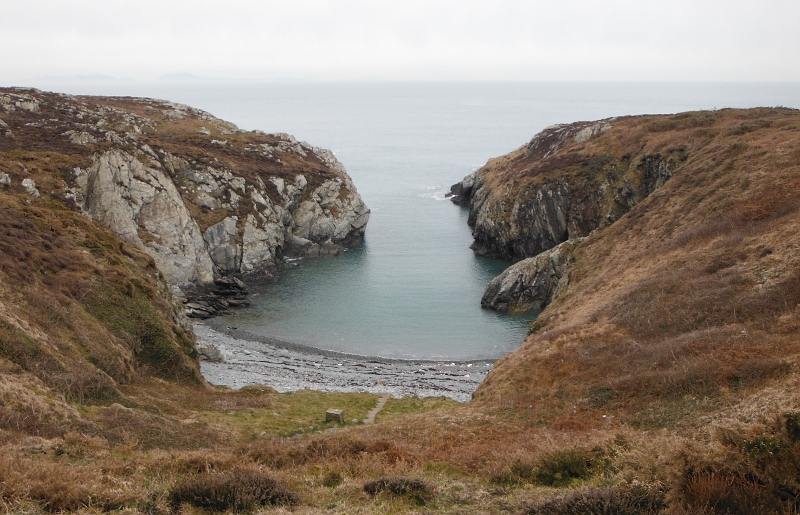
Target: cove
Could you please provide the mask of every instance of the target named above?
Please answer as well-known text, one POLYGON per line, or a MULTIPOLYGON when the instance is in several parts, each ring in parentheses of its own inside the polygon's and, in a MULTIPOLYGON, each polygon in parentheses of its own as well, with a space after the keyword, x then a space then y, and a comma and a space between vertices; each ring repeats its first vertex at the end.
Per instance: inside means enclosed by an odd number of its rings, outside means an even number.
POLYGON ((463 83, 226 83, 182 84, 74 85, 43 86, 82 93, 146 96, 168 99, 204 109, 245 129, 289 133, 316 146, 332 149, 347 170, 372 213, 363 246, 336 257, 291 263, 277 284, 250 284, 255 296, 253 306, 214 323, 238 327, 251 333, 311 347, 367 356, 413 359, 482 359, 499 357, 523 343, 529 320, 482 311, 479 302, 485 284, 506 264, 479 259, 469 249, 472 240, 464 211, 443 198, 449 187, 493 157, 502 155, 525 143, 548 125, 631 114, 670 113, 720 107, 745 107, 796 104, 797 84, 767 83, 463 83))

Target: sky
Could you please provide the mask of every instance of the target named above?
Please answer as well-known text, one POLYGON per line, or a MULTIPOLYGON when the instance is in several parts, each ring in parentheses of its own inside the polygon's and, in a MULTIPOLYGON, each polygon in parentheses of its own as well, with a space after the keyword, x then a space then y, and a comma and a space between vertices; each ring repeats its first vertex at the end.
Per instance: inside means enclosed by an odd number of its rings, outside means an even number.
POLYGON ((0 86, 22 85, 40 79, 100 76, 146 81, 177 73, 223 80, 369 80, 654 81, 800 81, 800 1, 796 0, 441 0, 69 0, 1 0, 0 5, 0 86))

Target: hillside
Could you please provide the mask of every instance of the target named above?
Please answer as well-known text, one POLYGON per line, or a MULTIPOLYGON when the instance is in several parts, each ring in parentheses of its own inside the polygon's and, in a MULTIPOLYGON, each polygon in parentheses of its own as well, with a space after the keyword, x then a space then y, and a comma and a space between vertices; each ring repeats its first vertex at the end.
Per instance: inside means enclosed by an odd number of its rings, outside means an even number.
MULTIPOLYGON (((361 241, 369 214, 341 164, 326 150, 298 142, 290 136, 243 131, 204 112, 186 106, 153 99, 69 96, 26 89, 0 89, 0 206, 4 232, 0 241, 2 356, 8 370, 31 375, 72 402, 119 397, 118 387, 144 375, 201 383, 192 331, 173 293, 200 288, 228 274, 271 269, 285 255, 332 253, 361 241)), ((199 304, 186 310, 189 314, 206 313, 199 304)), ((1 407, 7 412, 17 401, 10 398, 1 407)), ((8 412, 7 424, 19 416, 8 412)))
MULTIPOLYGON (((476 173, 471 206, 477 249, 512 249, 504 255, 524 257, 526 247, 533 254, 573 241, 560 290, 543 304, 552 302, 538 320, 525 345, 498 365, 478 393, 479 400, 499 395, 505 380, 523 405, 543 403, 535 392, 559 393, 561 404, 548 397, 547 408, 562 411, 567 404, 606 409, 631 408, 632 398, 638 400, 631 423, 647 424, 649 402, 657 400, 661 407, 690 396, 725 405, 792 373, 796 352, 797 308, 800 301, 800 268, 795 250, 800 242, 797 189, 800 184, 800 151, 797 147, 799 112, 787 109, 742 111, 728 110, 653 117, 634 117, 602 121, 588 127, 603 127, 585 138, 586 124, 556 128, 564 140, 555 145, 540 135, 524 149, 493 161, 476 173), (527 378, 514 376, 524 361, 527 378), (540 213, 541 224, 531 223, 530 213, 540 213), (537 386, 520 395, 519 390, 524 383, 537 386)), ((694 415, 702 406, 687 407, 661 422, 680 422, 682 413, 694 415)))
MULTIPOLYGON (((783 460, 796 461, 797 370, 800 347, 800 263, 797 251, 800 239, 800 111, 786 109, 752 109, 623 118, 549 129, 518 151, 492 161, 467 180, 475 185, 468 196, 478 251, 521 259, 569 240, 576 245, 556 275, 546 259, 544 279, 562 283, 537 301, 547 306, 522 347, 500 361, 474 395, 476 405, 507 410, 532 423, 567 429, 630 427, 645 431, 665 428, 687 436, 701 434, 728 449, 706 449, 716 459, 725 454, 726 472, 706 469, 733 488, 751 489, 750 496, 766 485, 774 489, 769 495, 797 497, 800 476, 763 468, 766 454, 774 452, 783 460), (777 449, 767 450, 753 448, 766 440, 777 449), (750 458, 742 462, 730 457, 739 451, 750 458), (563 137, 554 143, 553 131, 563 137)), ((518 296, 541 290, 542 276, 528 283, 518 282, 518 296)))
POLYGON ((622 118, 551 127, 518 150, 489 162, 454 189, 469 209, 478 252, 516 260, 519 272, 499 282, 507 309, 545 308, 521 347, 497 363, 470 403, 461 406, 444 399, 390 399, 372 424, 363 424, 380 399, 372 394, 278 393, 260 385, 232 391, 207 385, 199 374, 193 337, 175 293, 227 273, 262 273, 283 256, 296 253, 325 254, 360 240, 368 213, 341 168, 327 152, 284 136, 242 131, 201 111, 156 100, 64 96, 30 90, 0 89, 0 506, 4 512, 173 512, 256 511, 286 513, 795 513, 800 507, 800 420, 798 374, 800 112, 787 109, 731 110, 622 118), (345 409, 344 425, 323 420, 329 407, 345 409), (175 239, 174 220, 184 221, 182 236, 198 233, 199 240, 175 239))

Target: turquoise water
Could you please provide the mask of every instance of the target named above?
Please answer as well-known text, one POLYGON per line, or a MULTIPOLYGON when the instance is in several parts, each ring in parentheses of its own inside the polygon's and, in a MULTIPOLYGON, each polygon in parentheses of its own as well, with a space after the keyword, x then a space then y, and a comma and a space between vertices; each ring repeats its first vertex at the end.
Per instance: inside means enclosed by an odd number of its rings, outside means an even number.
POLYGON ((639 83, 635 84, 593 83, 276 83, 268 84, 154 84, 51 87, 76 93, 121 94, 165 98, 199 107, 248 129, 290 133, 313 144, 332 149, 347 169, 372 213, 364 245, 334 258, 296 261, 277 284, 253 286, 255 305, 221 322, 264 336, 333 351, 394 358, 463 359, 497 358, 516 348, 524 338, 529 320, 481 310, 479 303, 484 285, 507 264, 475 257, 469 249, 471 238, 464 211, 443 198, 450 185, 494 157, 518 148, 547 125, 633 114, 665 113, 726 107, 777 106, 800 107, 800 84, 639 83))

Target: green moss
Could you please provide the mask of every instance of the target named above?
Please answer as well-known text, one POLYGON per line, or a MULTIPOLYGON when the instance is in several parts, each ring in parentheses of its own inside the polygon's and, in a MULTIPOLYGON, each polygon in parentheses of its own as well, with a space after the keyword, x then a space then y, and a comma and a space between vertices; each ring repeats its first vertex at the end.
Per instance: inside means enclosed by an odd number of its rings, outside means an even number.
POLYGON ((230 403, 231 407, 208 413, 201 417, 208 423, 227 426, 253 438, 278 436, 285 437, 303 433, 311 433, 335 427, 336 423, 325 421, 325 413, 329 408, 341 409, 345 417, 345 425, 360 425, 377 401, 377 395, 362 393, 329 393, 307 390, 277 394, 273 389, 250 386, 234 395, 246 397, 251 405, 259 396, 263 399, 260 405, 243 409, 235 407, 235 403, 230 403))
POLYGON ((88 297, 85 306, 89 313, 103 323, 116 336, 130 345, 140 361, 151 368, 153 373, 164 378, 173 379, 188 379, 197 375, 187 361, 187 351, 191 349, 191 344, 186 335, 175 331, 169 326, 164 312, 160 311, 152 298, 153 291, 129 280, 112 285, 107 282, 101 283, 88 297))

